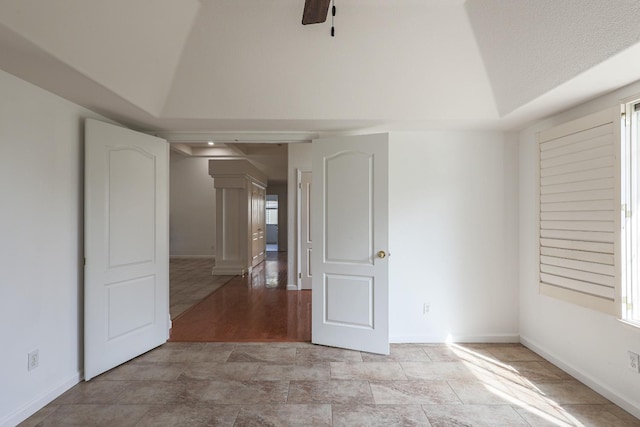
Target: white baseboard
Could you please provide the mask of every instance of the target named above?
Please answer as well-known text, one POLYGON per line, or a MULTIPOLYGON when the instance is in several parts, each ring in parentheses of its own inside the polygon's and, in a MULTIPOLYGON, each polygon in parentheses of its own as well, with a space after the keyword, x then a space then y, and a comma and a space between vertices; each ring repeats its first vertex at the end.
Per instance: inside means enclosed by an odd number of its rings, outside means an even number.
POLYGON ((170 259, 211 259, 215 260, 215 256, 213 255, 170 255, 170 259))
POLYGON ((534 341, 525 337, 521 337, 521 343, 544 358, 560 368, 569 374, 611 401, 636 417, 640 419, 640 407, 635 404, 608 387, 604 385, 587 373, 577 369, 556 356, 534 341))
POLYGON ((414 335, 392 336, 390 338, 390 343, 444 343, 448 342, 463 343, 520 343, 520 335, 515 333, 507 334, 498 333, 500 334, 472 335, 414 335))
POLYGON ((299 290, 297 285, 295 284, 287 284, 287 290, 299 290))
POLYGON ((0 421, 0 427, 14 427, 31 416, 82 380, 83 375, 80 372, 65 379, 49 390, 36 397, 0 421))

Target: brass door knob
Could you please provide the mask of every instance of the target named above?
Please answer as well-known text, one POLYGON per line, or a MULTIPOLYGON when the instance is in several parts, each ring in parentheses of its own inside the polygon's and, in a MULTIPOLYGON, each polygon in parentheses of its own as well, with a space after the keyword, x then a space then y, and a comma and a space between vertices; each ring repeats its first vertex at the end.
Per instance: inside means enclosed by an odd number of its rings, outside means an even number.
POLYGON ((377 256, 380 258, 385 258, 386 256, 386 255, 385 251, 381 251, 383 250, 377 252, 377 256))

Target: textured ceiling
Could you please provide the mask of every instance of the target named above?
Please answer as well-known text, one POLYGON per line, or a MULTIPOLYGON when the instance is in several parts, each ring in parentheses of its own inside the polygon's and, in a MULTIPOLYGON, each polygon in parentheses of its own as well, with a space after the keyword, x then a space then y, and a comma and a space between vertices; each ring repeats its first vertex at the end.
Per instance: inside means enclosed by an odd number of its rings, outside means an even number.
MULTIPOLYGON (((636 0, 505 0, 501 1, 467 0, 466 6, 490 79, 500 115, 506 115, 573 79, 630 47, 640 42, 640 3, 636 0)), ((635 70, 634 80, 640 79, 640 58, 636 56, 628 65, 635 70)))
POLYGON ((329 132, 351 130, 513 129, 529 121, 639 79, 640 6, 636 0, 397 0, 337 0, 336 38, 329 37, 329 23, 309 26, 300 25, 304 0, 0 0, 0 68, 35 84, 135 128, 155 131, 207 133, 242 132, 263 133, 267 139, 272 132, 329 132))

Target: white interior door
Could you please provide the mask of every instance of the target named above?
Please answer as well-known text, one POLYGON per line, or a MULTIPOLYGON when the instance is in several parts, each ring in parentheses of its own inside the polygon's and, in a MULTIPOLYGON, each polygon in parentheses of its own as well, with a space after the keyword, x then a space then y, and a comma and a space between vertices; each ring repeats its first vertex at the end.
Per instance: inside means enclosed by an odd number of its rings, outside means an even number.
POLYGON ((250 198, 251 208, 252 251, 252 261, 251 266, 254 267, 264 261, 265 257, 266 246, 265 231, 266 227, 265 214, 265 202, 266 194, 264 189, 252 183, 252 189, 250 198))
POLYGON ((169 322, 168 227, 168 144, 164 140, 94 120, 87 120, 85 127, 85 330, 84 372, 87 380, 165 342, 168 338, 169 322))
POLYGON ((312 343, 347 348, 382 354, 389 354, 389 337, 388 246, 388 134, 368 135, 314 140, 312 152, 313 179, 312 200, 314 219, 311 225, 314 248, 313 254, 312 303, 312 343))
POLYGON ((299 289, 312 289, 312 240, 310 222, 311 224, 311 215, 312 211, 310 205, 311 200, 312 176, 312 172, 299 172, 298 200, 299 240, 299 259, 298 263, 300 271, 299 272, 299 289))

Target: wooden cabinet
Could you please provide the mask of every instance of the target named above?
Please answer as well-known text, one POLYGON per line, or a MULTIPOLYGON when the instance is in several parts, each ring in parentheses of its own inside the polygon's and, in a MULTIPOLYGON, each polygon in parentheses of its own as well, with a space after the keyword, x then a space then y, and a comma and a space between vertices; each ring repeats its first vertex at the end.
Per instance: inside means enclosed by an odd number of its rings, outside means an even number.
POLYGON ((232 275, 249 273, 253 267, 264 261, 266 249, 265 232, 266 228, 265 219, 265 208, 267 177, 258 169, 246 160, 209 160, 209 173, 213 178, 216 191, 216 256, 213 275, 232 275))

